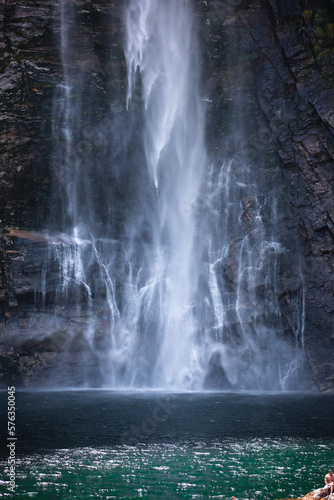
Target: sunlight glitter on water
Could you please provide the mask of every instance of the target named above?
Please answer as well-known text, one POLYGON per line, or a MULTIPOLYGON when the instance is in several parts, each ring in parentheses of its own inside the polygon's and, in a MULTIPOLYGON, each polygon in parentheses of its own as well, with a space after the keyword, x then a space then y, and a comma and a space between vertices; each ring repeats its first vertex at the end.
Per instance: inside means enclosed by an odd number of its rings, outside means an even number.
MULTIPOLYGON (((311 490, 322 485, 324 475, 334 462, 334 441, 293 439, 256 439, 252 440, 226 440, 222 442, 202 443, 204 442, 171 444, 157 444, 138 447, 122 446, 111 448, 87 448, 57 450, 46 455, 39 454, 19 459, 17 465, 17 498, 31 497, 41 500, 53 498, 57 499, 78 498, 82 499, 95 498, 120 498, 124 499, 137 498, 213 498, 230 499, 233 494, 240 500, 252 499, 257 500, 299 497, 311 490)), ((0 498, 5 498, 5 494, 1 494, 0 498)))

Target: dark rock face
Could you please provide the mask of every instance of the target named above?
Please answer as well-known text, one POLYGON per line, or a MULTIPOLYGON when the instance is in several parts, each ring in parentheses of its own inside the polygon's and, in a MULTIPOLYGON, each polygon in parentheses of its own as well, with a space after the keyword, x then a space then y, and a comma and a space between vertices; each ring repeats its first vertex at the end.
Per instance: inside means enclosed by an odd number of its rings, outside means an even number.
MULTIPOLYGON (((277 37, 277 55, 271 60, 276 60, 282 53, 284 64, 284 72, 277 66, 273 68, 271 61, 267 62, 266 74, 269 79, 269 85, 262 91, 259 102, 266 115, 273 134, 278 144, 277 148, 281 162, 282 170, 291 190, 290 199, 292 208, 298 217, 305 258, 306 307, 307 325, 305 332, 305 344, 312 368, 316 374, 319 385, 323 390, 331 389, 333 382, 333 365, 330 360, 333 352, 333 332, 332 328, 333 310, 333 264, 331 215, 333 194, 333 105, 334 99, 333 76, 326 66, 333 58, 333 39, 322 42, 328 45, 329 57, 325 65, 324 57, 314 56, 319 39, 314 34, 314 24, 305 18, 307 8, 296 18, 287 21, 286 26, 283 19, 276 29, 277 37), (277 116, 278 92, 273 92, 273 88, 270 84, 281 75, 285 78, 280 89, 287 88, 280 116, 277 116)), ((327 3, 327 26, 333 19, 333 5, 327 3)), ((316 21, 319 13, 315 6, 310 5, 316 21)), ((274 20, 278 23, 280 19, 274 10, 274 20)))
MULTIPOLYGON (((296 338, 306 352, 316 385, 324 392, 334 392, 334 288, 333 249, 334 227, 334 136, 334 72, 334 5, 328 0, 319 8, 316 1, 254 0, 196 0, 194 4, 203 57, 203 97, 207 99, 207 145, 213 162, 237 150, 246 151, 250 162, 262 171, 263 182, 261 188, 277 195, 277 225, 273 230, 287 251, 280 257, 280 285, 277 290, 279 304, 285 321, 282 335, 297 335, 293 325, 292 302, 302 283, 305 291, 305 330, 302 338, 296 338)), ((52 161, 53 128, 52 117, 53 98, 63 72, 60 55, 60 16, 58 2, 6 0, 0 7, 0 104, 1 108, 0 155, 1 265, 0 269, 1 349, 0 359, 3 384, 7 385, 9 379, 27 385, 48 383, 53 374, 63 372, 58 382, 65 385, 69 379, 78 384, 83 368, 88 373, 93 385, 99 385, 101 378, 96 357, 103 356, 104 341, 97 339, 93 350, 83 336, 81 326, 88 319, 71 304, 56 303, 53 288, 57 279, 58 267, 51 267, 45 291, 40 278, 48 250, 47 237, 33 232, 56 224, 61 208, 61 194, 56 190, 57 166, 52 161), (45 319, 55 313, 62 321, 53 331, 47 331, 45 319), (4 230, 13 227, 20 228, 21 232, 4 230)), ((125 110, 126 71, 123 50, 124 35, 122 2, 95 1, 91 2, 73 2, 77 22, 71 34, 73 41, 72 67, 81 75, 84 65, 86 99, 95 96, 89 106, 92 114, 83 125, 76 155, 84 155, 88 149, 101 156, 106 155, 106 146, 99 143, 98 130, 110 126, 106 113, 106 102, 121 126, 125 110)), ((129 202, 124 184, 135 184, 135 179, 126 169, 123 178, 110 177, 116 203, 112 219, 117 231, 122 225, 122 206, 129 202)), ((232 239, 229 256, 222 265, 221 278, 228 293, 235 293, 235 273, 239 241, 232 239)), ((253 234, 256 202, 251 192, 240 185, 244 231, 253 234)), ((213 368, 207 384, 215 387, 226 380, 213 361, 213 368)), ((116 142, 110 146, 116 162, 120 146, 116 142)), ((264 212, 260 214, 269 227, 272 214, 264 212)), ((257 294, 264 293, 263 283, 259 280, 257 294)), ((130 104, 140 109, 141 97, 130 104)), ((78 75, 77 87, 83 85, 78 75)), ((101 315, 101 325, 108 319, 101 315)))
MULTIPOLYGON (((280 205, 279 230, 280 240, 290 251, 290 258, 294 258, 297 251, 303 254, 303 272, 306 291, 306 327, 303 341, 315 378, 321 390, 329 391, 333 390, 333 293, 333 232, 331 216, 333 193, 333 73, 329 66, 333 63, 333 37, 323 35, 333 21, 333 5, 330 1, 320 9, 315 2, 307 2, 302 6, 297 2, 238 2, 234 14, 225 2, 212 2, 208 14, 212 28, 208 37, 209 51, 216 54, 211 71, 212 95, 221 93, 224 99, 224 88, 229 87, 228 78, 236 75, 237 69, 229 76, 221 65, 224 58, 224 42, 228 39, 236 51, 244 55, 239 68, 239 77, 244 79, 242 94, 237 97, 244 102, 244 111, 249 112, 249 126, 247 146, 254 149, 254 158, 266 156, 267 169, 272 168, 273 162, 279 161, 281 177, 276 178, 280 183, 281 199, 285 206, 280 205)), ((282 291, 281 300, 287 304, 297 278, 287 272, 289 266, 284 263, 281 267, 282 291)), ((244 219, 252 220, 252 199, 248 195, 243 199, 244 219)), ((214 140, 223 136, 217 119, 214 140)), ((224 110, 222 102, 220 120, 224 110)))

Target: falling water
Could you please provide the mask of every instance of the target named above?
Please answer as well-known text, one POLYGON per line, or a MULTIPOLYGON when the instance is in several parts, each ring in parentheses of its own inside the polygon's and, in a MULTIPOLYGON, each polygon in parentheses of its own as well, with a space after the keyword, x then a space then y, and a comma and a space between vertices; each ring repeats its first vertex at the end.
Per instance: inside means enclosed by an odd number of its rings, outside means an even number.
MULTIPOLYGON (((193 388, 199 385, 202 374, 200 363, 202 343, 197 340, 198 326, 194 312, 200 265, 196 242, 195 206, 201 185, 206 156, 204 142, 204 116, 198 90, 199 82, 195 49, 196 41, 193 31, 193 22, 188 2, 173 0, 165 2, 135 0, 130 2, 126 15, 127 38, 125 51, 128 69, 128 104, 139 79, 142 87, 144 114, 144 140, 146 164, 155 187, 157 200, 155 218, 152 229, 152 243, 150 249, 150 269, 140 297, 140 313, 149 343, 156 343, 156 351, 149 367, 140 368, 141 372, 150 371, 145 383, 174 387, 193 388)), ((140 363, 146 365, 147 359, 140 363)))
MULTIPOLYGON (((102 385, 120 388, 157 388, 183 390, 200 390, 204 388, 261 389, 283 390, 297 387, 304 323, 304 293, 301 285, 291 299, 292 325, 296 340, 285 339, 286 323, 281 311, 279 269, 285 250, 272 230, 277 220, 276 200, 272 194, 261 195, 265 190, 257 181, 249 158, 236 150, 233 156, 210 162, 205 145, 205 109, 201 91, 199 53, 193 12, 188 0, 130 0, 124 14, 126 31, 125 48, 128 82, 125 117, 106 110, 101 118, 92 119, 93 109, 85 107, 90 85, 85 66, 85 47, 82 47, 82 60, 75 60, 70 40, 77 27, 68 2, 61 2, 61 44, 63 79, 54 98, 53 160, 59 189, 61 234, 49 247, 48 266, 58 269, 60 277, 55 290, 57 306, 56 317, 64 323, 66 315, 72 322, 72 336, 82 332, 100 368, 102 385), (123 195, 117 197, 115 184, 123 195), (263 222, 269 212, 271 220, 263 222)), ((43 271, 43 295, 45 304, 47 272, 43 271)))

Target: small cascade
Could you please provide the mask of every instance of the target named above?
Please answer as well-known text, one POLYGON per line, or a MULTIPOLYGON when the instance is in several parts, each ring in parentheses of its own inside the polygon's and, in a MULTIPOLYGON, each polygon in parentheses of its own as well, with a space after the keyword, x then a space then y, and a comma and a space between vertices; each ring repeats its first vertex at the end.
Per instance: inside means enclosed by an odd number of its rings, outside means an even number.
MULTIPOLYGON (((80 129, 81 105, 81 99, 80 90, 74 88, 74 84, 75 70, 73 69, 74 63, 74 56, 70 41, 74 31, 73 6, 67 2, 61 0, 60 5, 60 42, 61 58, 63 73, 63 79, 56 89, 53 106, 53 128, 52 132, 53 140, 53 162, 55 167, 59 167, 59 177, 57 178, 59 189, 63 190, 61 199, 65 199, 59 210, 62 218, 62 225, 71 230, 75 227, 78 221, 78 192, 77 194, 80 164, 79 159, 76 154, 76 145, 79 139, 80 129)), ((80 68, 81 78, 84 78, 84 67, 80 68)))
MULTIPOLYGON (((294 329, 296 344, 290 342, 285 333, 287 326, 279 301, 281 292, 280 263, 285 257, 286 249, 273 236, 273 228, 277 223, 277 204, 275 196, 266 198, 258 193, 259 186, 254 183, 254 174, 249 167, 251 162, 243 154, 225 161, 219 170, 211 165, 211 172, 207 184, 207 212, 205 222, 210 229, 207 234, 207 239, 210 267, 209 287, 215 314, 215 322, 213 330, 216 344, 212 344, 212 372, 223 371, 231 385, 248 389, 256 387, 263 390, 285 390, 298 379, 298 369, 302 364, 300 331, 304 315, 304 296, 302 281, 291 299, 294 320, 296 324, 294 329)), ((220 383, 220 377, 212 375, 211 384, 220 383)))

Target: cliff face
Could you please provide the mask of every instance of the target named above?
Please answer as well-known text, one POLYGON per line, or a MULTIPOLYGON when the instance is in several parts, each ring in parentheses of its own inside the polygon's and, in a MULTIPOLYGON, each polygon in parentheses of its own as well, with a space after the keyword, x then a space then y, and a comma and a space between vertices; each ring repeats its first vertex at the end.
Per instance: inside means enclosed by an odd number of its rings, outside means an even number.
MULTIPOLYGON (((246 151, 250 162, 261 167, 267 190, 277 193, 277 226, 273 229, 287 251, 281 261, 279 302, 287 327, 306 351, 316 385, 325 392, 334 392, 333 330, 334 296, 333 242, 334 234, 334 198, 333 194, 334 122, 334 4, 324 0, 321 6, 314 0, 287 2, 283 0, 195 1, 196 20, 202 47, 203 98, 207 99, 207 145, 213 162, 233 148, 246 151), (302 336, 293 325, 293 297, 303 287, 305 329, 302 336)), ((6 1, 0 7, 0 54, 1 68, 0 85, 1 126, 0 200, 2 241, 0 290, 3 382, 9 376, 26 384, 43 383, 52 376, 52 372, 66 367, 72 381, 78 381, 83 366, 99 384, 96 353, 103 355, 104 344, 98 340, 94 353, 80 334, 80 325, 86 321, 84 314, 74 310, 73 304, 56 304, 52 284, 58 272, 57 266, 49 267, 49 290, 42 290, 40 276, 48 252, 46 237, 35 232, 54 225, 59 213, 61 194, 54 196, 58 168, 51 156, 55 141, 53 96, 64 75, 60 53, 60 14, 58 1, 6 1), (55 309, 63 324, 48 335, 45 318, 55 309), (70 337, 67 332, 74 324, 77 333, 70 337)), ((106 108, 110 109, 121 128, 125 113, 126 71, 123 50, 124 35, 122 1, 74 1, 76 23, 71 32, 73 47, 71 67, 78 70, 75 85, 80 88, 85 74, 82 131, 75 155, 84 155, 89 151, 101 157, 109 154, 118 162, 119 144, 100 144, 98 131, 110 126, 106 108), (84 116, 86 103, 90 116, 84 116)), ((122 225, 122 214, 130 188, 124 193, 123 183, 135 184, 135 177, 125 170, 123 178, 110 177, 116 202, 113 218, 116 229, 122 225)), ((252 200, 245 191, 241 196, 248 231, 252 229, 252 200)), ((233 288, 233 269, 236 265, 232 250, 229 269, 233 288)), ((139 94, 130 105, 135 109, 142 105, 139 94)))
POLYGON ((333 254, 332 250, 333 224, 333 108, 334 97, 332 65, 333 59, 333 4, 329 2, 320 8, 318 4, 310 2, 302 6, 295 2, 282 2, 255 3, 244 11, 241 4, 237 7, 239 23, 246 32, 252 67, 257 77, 252 79, 256 87, 254 98, 258 105, 259 119, 264 118, 265 124, 256 138, 266 151, 278 155, 280 167, 284 181, 282 188, 287 193, 290 213, 283 223, 282 234, 291 241, 291 232, 298 233, 302 245, 301 250, 304 260, 303 272, 306 290, 306 309, 305 348, 320 387, 325 390, 333 387, 333 365, 332 361, 333 345, 333 254))

